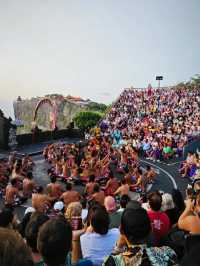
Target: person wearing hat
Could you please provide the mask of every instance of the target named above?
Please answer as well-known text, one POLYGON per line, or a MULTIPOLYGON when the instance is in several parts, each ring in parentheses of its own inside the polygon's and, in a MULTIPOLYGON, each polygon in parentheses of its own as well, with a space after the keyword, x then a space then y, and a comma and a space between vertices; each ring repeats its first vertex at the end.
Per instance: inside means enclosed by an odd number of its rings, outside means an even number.
POLYGON ((53 208, 49 213, 48 216, 51 218, 53 218, 57 216, 65 214, 64 213, 64 207, 65 207, 63 202, 62 201, 58 201, 54 203, 53 208))
POLYGON ((61 201, 57 201, 54 205, 54 207, 53 207, 55 211, 61 212, 62 211, 64 207, 64 203, 61 201))
POLYGON ((175 265, 177 261, 177 257, 175 253, 171 248, 167 247, 147 247, 147 243, 149 235, 151 231, 151 223, 146 210, 140 207, 141 208, 128 208, 123 212, 121 220, 121 225, 120 230, 122 235, 126 241, 127 246, 127 250, 118 255, 110 255, 105 261, 103 265, 106 266, 116 266, 114 265, 122 266, 135 265, 140 266, 144 265, 148 266, 175 265))
POLYGON ((117 212, 116 203, 115 199, 111 196, 107 196, 104 201, 104 205, 109 215, 110 222, 109 229, 114 228, 119 228, 121 220, 121 213, 119 212, 117 212))
POLYGON ((24 216, 29 213, 31 213, 35 212, 35 208, 31 207, 27 207, 24 213, 24 216))

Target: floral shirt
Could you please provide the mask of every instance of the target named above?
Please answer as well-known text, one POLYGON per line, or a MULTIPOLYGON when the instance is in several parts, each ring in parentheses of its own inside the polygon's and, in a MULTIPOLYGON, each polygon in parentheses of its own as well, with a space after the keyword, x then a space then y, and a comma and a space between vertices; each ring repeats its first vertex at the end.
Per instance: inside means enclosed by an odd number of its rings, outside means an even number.
POLYGON ((149 248, 145 245, 133 245, 125 252, 121 254, 116 256, 112 255, 107 258, 104 263, 104 266, 133 266, 131 265, 138 266, 168 266, 177 265, 177 257, 174 251, 170 248, 165 246, 161 247, 151 247, 149 248))

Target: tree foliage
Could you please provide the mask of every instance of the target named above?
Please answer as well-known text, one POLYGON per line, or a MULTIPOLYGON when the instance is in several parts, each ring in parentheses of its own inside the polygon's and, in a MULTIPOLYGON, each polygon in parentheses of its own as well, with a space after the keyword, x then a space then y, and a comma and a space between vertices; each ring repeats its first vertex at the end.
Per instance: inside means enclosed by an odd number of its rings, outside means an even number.
POLYGON ((87 107, 88 110, 93 111, 100 112, 104 113, 106 111, 107 107, 107 105, 101 103, 91 102, 90 102, 87 107))
POLYGON ((85 131, 86 129, 90 129, 95 126, 102 117, 103 116, 102 114, 98 112, 88 111, 82 111, 78 113, 77 113, 73 120, 75 123, 75 124, 80 130, 85 131))
POLYGON ((191 78, 190 83, 193 85, 198 85, 199 87, 200 83, 200 74, 196 74, 195 76, 191 78))
POLYGON ((200 85, 200 74, 197 74, 192 77, 191 78, 189 81, 179 83, 177 86, 178 88, 185 87, 185 89, 187 89, 191 90, 195 88, 198 88, 200 85))
POLYGON ((63 97, 63 95, 62 94, 52 93, 53 94, 48 94, 43 97, 50 97, 48 98, 57 97, 63 97))

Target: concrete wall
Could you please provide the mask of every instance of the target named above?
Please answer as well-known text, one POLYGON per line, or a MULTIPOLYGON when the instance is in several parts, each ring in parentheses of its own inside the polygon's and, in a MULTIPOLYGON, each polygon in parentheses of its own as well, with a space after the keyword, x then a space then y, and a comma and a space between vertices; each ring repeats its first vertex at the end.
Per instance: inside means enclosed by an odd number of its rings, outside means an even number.
POLYGON ((38 143, 46 141, 52 141, 60 139, 71 138, 84 139, 84 135, 78 130, 68 128, 70 129, 65 129, 54 132, 50 131, 39 132, 33 139, 33 135, 30 133, 17 135, 18 148, 19 147, 25 145, 33 144, 34 143, 38 143))

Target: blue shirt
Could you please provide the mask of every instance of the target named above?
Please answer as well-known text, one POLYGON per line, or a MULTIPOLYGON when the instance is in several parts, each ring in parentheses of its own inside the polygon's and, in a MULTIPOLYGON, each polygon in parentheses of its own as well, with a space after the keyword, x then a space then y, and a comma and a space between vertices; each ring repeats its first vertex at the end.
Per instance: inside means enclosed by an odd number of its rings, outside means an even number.
POLYGON ((151 146, 150 147, 150 143, 144 143, 143 146, 143 150, 145 151, 149 150, 151 146))
POLYGON ((118 228, 114 228, 107 231, 109 232, 105 235, 101 235, 96 233, 87 233, 83 234, 80 238, 81 247, 83 258, 91 260, 94 265, 97 266, 103 265, 102 264, 105 258, 106 257, 111 254, 112 251, 115 246, 116 242, 118 239, 120 235, 119 229, 118 228))

